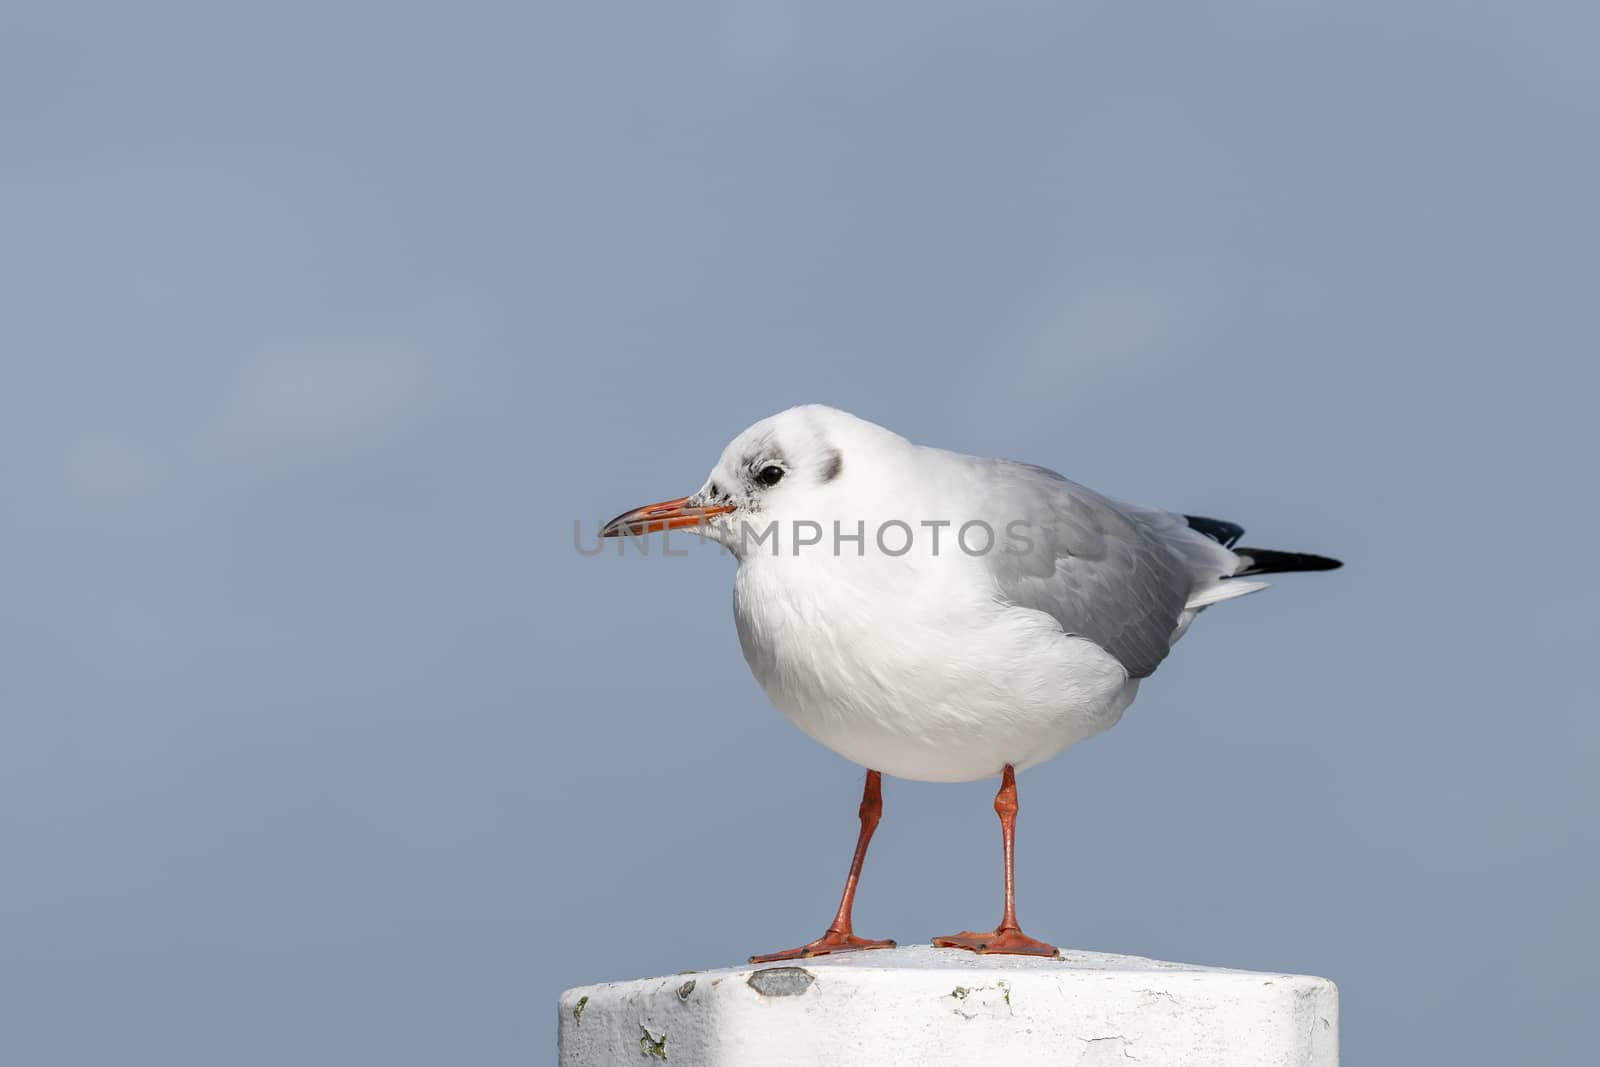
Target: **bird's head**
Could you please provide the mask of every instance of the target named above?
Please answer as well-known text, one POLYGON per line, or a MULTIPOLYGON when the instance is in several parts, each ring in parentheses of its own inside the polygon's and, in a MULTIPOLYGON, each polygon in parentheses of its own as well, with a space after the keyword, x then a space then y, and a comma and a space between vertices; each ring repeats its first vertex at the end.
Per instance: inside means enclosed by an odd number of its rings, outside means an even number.
POLYGON ((767 524, 803 518, 820 519, 832 513, 833 505, 849 484, 850 457, 878 438, 900 439, 881 428, 842 411, 821 405, 805 405, 780 412, 750 426, 727 445, 702 487, 693 494, 625 512, 603 526, 602 537, 637 535, 672 529, 697 528, 739 554, 750 530, 758 534, 767 524))

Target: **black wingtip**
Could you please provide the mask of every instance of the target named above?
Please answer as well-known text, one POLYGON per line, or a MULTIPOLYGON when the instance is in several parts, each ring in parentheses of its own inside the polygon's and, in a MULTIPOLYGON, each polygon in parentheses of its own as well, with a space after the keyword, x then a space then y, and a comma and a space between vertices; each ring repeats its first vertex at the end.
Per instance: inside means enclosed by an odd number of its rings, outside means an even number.
POLYGON ((1183 515, 1189 527, 1230 549, 1244 533, 1243 527, 1231 522, 1201 516, 1183 515))
POLYGON ((1235 573, 1235 577, 1262 574, 1334 570, 1343 567, 1343 562, 1337 559, 1309 553, 1288 552, 1240 546, 1234 549, 1236 554, 1249 560, 1248 567, 1235 573))

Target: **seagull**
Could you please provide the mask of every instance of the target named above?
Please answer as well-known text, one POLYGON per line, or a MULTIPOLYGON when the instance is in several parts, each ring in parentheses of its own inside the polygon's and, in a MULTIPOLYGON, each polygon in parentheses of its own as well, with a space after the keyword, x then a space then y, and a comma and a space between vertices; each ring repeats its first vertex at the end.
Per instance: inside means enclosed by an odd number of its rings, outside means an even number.
POLYGON ((733 613, 744 658, 770 701, 807 735, 866 770, 857 842, 836 916, 821 937, 796 948, 750 957, 753 964, 895 945, 855 935, 851 915, 865 856, 882 814, 882 775, 936 783, 1001 778, 994 805, 1003 835, 1004 911, 996 929, 934 938, 935 946, 989 953, 1058 957, 1058 948, 1021 932, 1014 901, 1014 840, 1019 805, 1015 775, 1114 725, 1201 610, 1266 587, 1253 575, 1338 568, 1341 562, 1323 556, 1238 546, 1243 528, 1230 522, 1125 504, 1043 467, 920 446, 882 427, 832 407, 805 404, 763 419, 733 438, 698 492, 624 513, 602 527, 602 537, 636 536, 693 528, 737 557, 733 613))

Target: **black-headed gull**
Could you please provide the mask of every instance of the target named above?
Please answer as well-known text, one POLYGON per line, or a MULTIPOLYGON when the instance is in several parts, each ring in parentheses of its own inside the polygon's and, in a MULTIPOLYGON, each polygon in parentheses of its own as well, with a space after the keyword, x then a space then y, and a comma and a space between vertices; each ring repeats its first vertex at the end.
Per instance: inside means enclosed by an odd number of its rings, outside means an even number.
POLYGON ((858 842, 837 915, 822 938, 794 949, 751 958, 754 963, 894 944, 854 936, 850 915, 864 857, 881 812, 881 774, 923 781, 965 781, 1001 775, 996 804, 1004 838, 1005 915, 996 930, 936 938, 934 944, 980 951, 1056 956, 1057 948, 1022 934, 1015 917, 1013 883, 1016 774, 1113 725, 1200 610, 1266 586, 1245 576, 1338 567, 1338 561, 1315 555, 1235 547, 1242 528, 1227 522, 1118 503, 1042 467, 918 446, 877 425, 832 408, 807 404, 751 425, 728 445, 703 486, 690 496, 629 511, 604 526, 605 537, 695 527, 738 557, 733 610, 744 657, 771 701, 808 735, 867 770, 858 842))

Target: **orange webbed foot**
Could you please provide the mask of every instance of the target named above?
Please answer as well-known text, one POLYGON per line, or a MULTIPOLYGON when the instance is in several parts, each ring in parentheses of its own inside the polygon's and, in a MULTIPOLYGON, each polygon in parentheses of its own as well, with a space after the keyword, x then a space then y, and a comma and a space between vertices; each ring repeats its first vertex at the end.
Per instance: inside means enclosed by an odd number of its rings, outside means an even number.
POLYGON ((751 956, 749 962, 755 964, 807 958, 848 951, 893 948, 897 945, 893 940, 875 940, 858 937, 852 933, 830 930, 821 937, 797 948, 766 954, 751 956))
POLYGON ((1018 927, 1002 927, 990 932, 977 932, 967 931, 954 935, 934 938, 932 943, 937 947, 958 948, 981 954, 1016 954, 1054 958, 1060 955, 1060 948, 1025 935, 1018 927))

